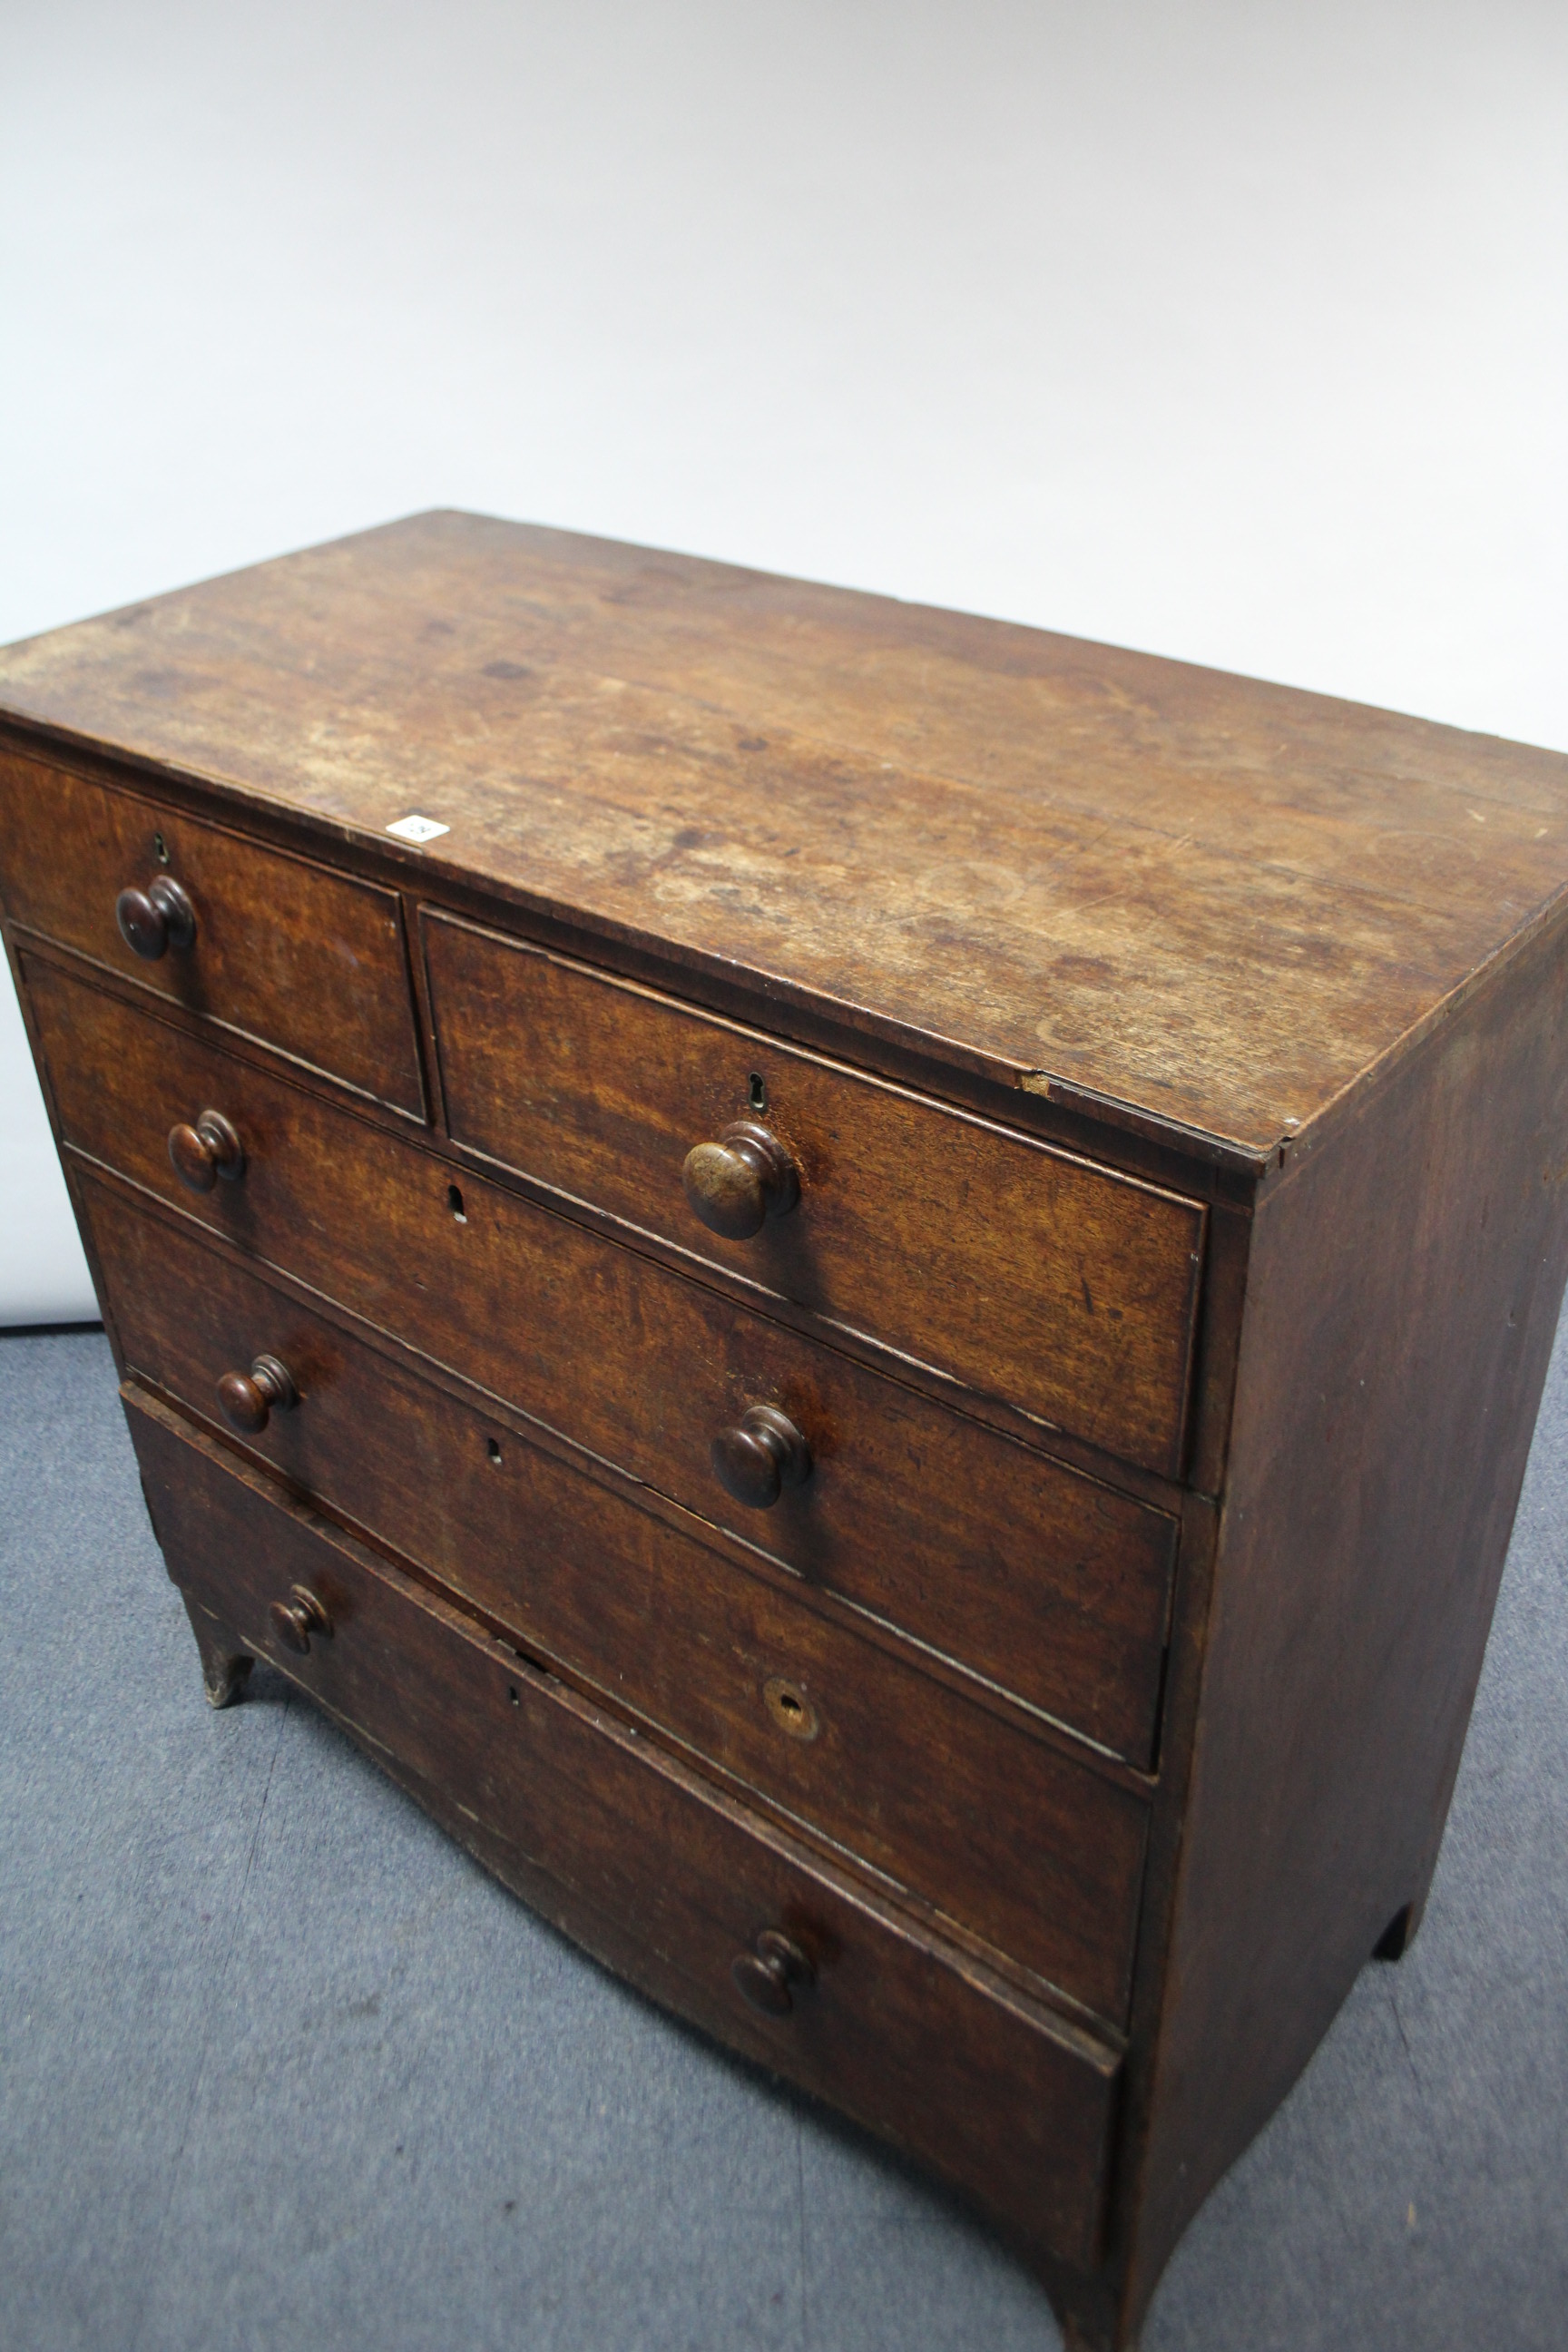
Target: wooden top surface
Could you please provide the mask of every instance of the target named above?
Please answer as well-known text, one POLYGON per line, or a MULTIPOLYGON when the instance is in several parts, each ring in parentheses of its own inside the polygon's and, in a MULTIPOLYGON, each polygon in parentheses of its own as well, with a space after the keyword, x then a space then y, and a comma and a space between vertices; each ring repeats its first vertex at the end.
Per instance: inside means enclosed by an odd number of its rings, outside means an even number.
POLYGON ((41 636, 0 654, 0 711, 371 836, 414 811, 451 827, 414 860, 635 941, 672 943, 683 960, 1040 1093, 1131 1108, 1137 1123, 1194 1130, 1255 1160, 1312 1123, 1548 909, 1568 886, 1568 758, 1334 700, 1032 630, 531 527, 437 511, 41 636))

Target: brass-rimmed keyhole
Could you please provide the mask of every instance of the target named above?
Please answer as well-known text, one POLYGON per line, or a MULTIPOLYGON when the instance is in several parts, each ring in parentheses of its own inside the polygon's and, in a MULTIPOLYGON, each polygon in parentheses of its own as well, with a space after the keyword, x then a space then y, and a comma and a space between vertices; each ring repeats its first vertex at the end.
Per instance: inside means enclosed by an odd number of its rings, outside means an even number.
POLYGON ((816 1710, 800 1687, 787 1679, 774 1676, 763 1685, 763 1700, 773 1719, 789 1736, 803 1742, 816 1738, 820 1728, 820 1719, 816 1710))

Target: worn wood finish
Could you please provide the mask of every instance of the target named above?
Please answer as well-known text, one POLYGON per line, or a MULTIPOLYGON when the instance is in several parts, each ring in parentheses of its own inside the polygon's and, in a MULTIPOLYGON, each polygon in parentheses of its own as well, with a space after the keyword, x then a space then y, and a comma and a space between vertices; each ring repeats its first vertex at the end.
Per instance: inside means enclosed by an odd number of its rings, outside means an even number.
POLYGON ((183 885, 167 875, 159 874, 143 888, 133 886, 121 889, 115 902, 116 921, 125 944, 143 962, 154 962, 172 953, 182 957, 192 953, 196 944, 198 926, 195 905, 183 885))
POLYGON ((972 1066, 1226 1139, 1255 1161, 1314 1121, 1568 883, 1568 764, 1561 756, 1116 649, 671 555, 466 515, 433 513, 147 603, 12 650, 0 664, 0 707, 284 805, 363 842, 415 810, 451 828, 420 855, 430 876, 453 875, 721 972, 753 975, 760 1005, 801 1001, 876 1035, 951 1051, 972 1066))
MULTIPOLYGON (((794 1212, 800 1202, 800 1170, 792 1150, 774 1132, 752 1118, 725 1126, 715 1139, 698 1142, 685 1155, 681 1180, 689 1206, 707 1230, 729 1240, 754 1238, 768 1223, 794 1212)), ((753 1078, 752 1093, 761 1100, 763 1088, 753 1078)))
POLYGON ((785 1489, 803 1486, 814 1467, 809 1444, 801 1430, 778 1407, 749 1406, 733 1423, 721 1430, 712 1441, 709 1454, 715 1475, 730 1497, 750 1508, 771 1507, 780 1500, 785 1489))
POLYGON ((638 1981, 750 2056, 902 2143, 971 2189, 981 2180, 992 2207, 1035 2249, 1085 2264, 1097 2240, 1118 2069, 1115 2053, 901 1919, 876 1898, 532 1669, 306 1509, 268 1492, 263 1474, 228 1467, 216 1449, 132 1391, 126 1402, 153 1517, 173 1575, 195 1608, 205 1609, 367 1740, 552 1878, 566 1924, 595 1915, 635 1925, 638 1981), (764 1932, 784 1930, 810 1954, 816 1980, 787 2014, 765 2020, 735 1989, 730 1970, 764 1932), (269 1607, 296 1584, 314 1593, 334 1620, 334 1634, 302 1655, 277 1640, 269 1607))
POLYGON ((181 1121, 171 1128, 167 1145, 171 1166, 187 1190, 197 1192, 210 1192, 220 1178, 232 1183, 239 1181, 245 1173, 245 1150, 232 1123, 223 1114, 208 1109, 200 1114, 195 1123, 181 1121))
POLYGON ((885 1335, 902 1350, 1161 1474, 1178 1474, 1205 1225, 1204 1209, 763 1037, 596 975, 560 958, 434 916, 422 924, 449 1128, 455 1140, 669 1239, 841 1322, 885 1335), (784 1213, 761 1213, 744 1239, 705 1229, 689 1207, 681 1172, 691 1150, 763 1118, 799 1171, 799 1200, 784 1213))
POLYGON ((634 1982, 943 2169, 1037 2264, 1075 2346, 1125 2352, 1181 2226, 1295 2077, 1363 1960, 1405 1949, 1431 1879, 1568 1261, 1568 761, 1035 633, 470 518, 428 516, 0 655, 0 877, 7 942, 171 1569, 186 1591, 210 1696, 233 1697, 252 1654, 279 1661, 489 1867, 634 1982), (300 877, 389 922, 368 1010, 304 956, 321 924, 264 925, 300 877), (331 1045, 383 1019, 412 1085, 390 1094, 331 1045), (171 821, 158 871, 93 857, 132 810, 171 821), (245 938, 216 1006, 191 991, 209 942, 245 938), (386 829, 416 810, 447 828, 415 849, 386 829))
POLYGON ((209 1704, 216 1710, 229 1706, 240 1696, 248 1682, 254 1662, 238 1635, 187 1594, 183 1594, 201 1662, 205 1691, 209 1704))
POLYGON ((1423 1906, 1447 1813, 1568 1272, 1568 937, 1561 932, 1520 959, 1333 1135, 1298 1160, 1258 1206, 1230 1471, 1173 1926, 1127 2318, 1134 2322, 1182 2226, 1290 2086, 1395 1915, 1423 1906))
POLYGON ((534 1653, 596 1686, 1112 2022, 1125 2019, 1147 1810, 1142 1799, 817 1615, 782 1590, 740 1571, 701 1544, 700 1521, 686 1535, 619 1500, 489 1419, 401 1376, 338 1328, 136 1211, 121 1193, 89 1179, 90 1221, 107 1278, 120 1298, 125 1364, 212 1421, 220 1408, 294 1484, 433 1574, 534 1653), (298 1402, 255 1423, 229 1412, 226 1364, 262 1347, 287 1370, 298 1402), (810 1738, 789 1737, 764 1696, 774 1679, 803 1694, 816 1718, 810 1738))
POLYGON ((0 866, 11 923, 61 943, 223 1027, 268 1044, 421 1120, 426 1108, 410 1005, 401 910, 395 894, 250 843, 165 805, 105 788, 52 766, 0 750, 0 866), (194 908, 195 938, 188 949, 149 957, 133 950, 117 920, 117 899, 129 887, 142 895, 165 877, 178 881, 194 908))
POLYGON ((258 1435, 268 1428, 275 1413, 295 1411, 300 1402, 296 1382, 288 1366, 271 1353, 257 1354, 246 1373, 230 1369, 220 1374, 213 1386, 217 1402, 230 1426, 241 1434, 258 1435))
POLYGON ((28 960, 29 985, 68 1141, 222 1233, 752 1543, 807 1578, 870 1608, 1135 1761, 1148 1761, 1154 1735, 1173 1541, 1171 1520, 837 1355, 475 1177, 453 1188, 450 1167, 293 1085, 219 1057, 201 1040, 88 992, 60 971, 28 960), (806 1436, 812 1475, 766 1511, 736 1507, 712 1467, 712 1440, 761 1402, 783 1409, 806 1436), (247 1153, 243 1181, 192 1195, 171 1169, 163 1137, 179 1113, 221 1095, 247 1153))

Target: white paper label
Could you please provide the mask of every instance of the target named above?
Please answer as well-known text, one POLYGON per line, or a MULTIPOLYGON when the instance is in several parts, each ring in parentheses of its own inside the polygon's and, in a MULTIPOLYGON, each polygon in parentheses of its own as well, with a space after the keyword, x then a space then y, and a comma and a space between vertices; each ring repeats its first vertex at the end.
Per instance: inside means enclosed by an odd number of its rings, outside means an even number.
POLYGON ((391 835, 415 845, 423 845, 448 832, 450 828, 446 824, 416 814, 411 814, 386 826, 385 831, 391 835))

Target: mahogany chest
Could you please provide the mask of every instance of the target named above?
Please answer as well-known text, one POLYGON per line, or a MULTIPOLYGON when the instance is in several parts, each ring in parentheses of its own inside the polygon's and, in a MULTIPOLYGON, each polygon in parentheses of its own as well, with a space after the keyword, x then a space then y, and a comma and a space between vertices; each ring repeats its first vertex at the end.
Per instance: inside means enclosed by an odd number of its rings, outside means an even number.
POLYGON ((920 2158, 979 2205, 1045 2278, 1072 2342, 1126 2347, 1184 2223, 1289 2087, 1369 1957, 1396 1958, 1421 1916, 1458 1760, 1568 1266, 1568 759, 1046 634, 449 512, 429 514, 59 632, 0 655, 0 876, 8 950, 117 1363, 151 1515, 218 1706, 268 1657, 507 1884, 653 1998, 920 2158))

